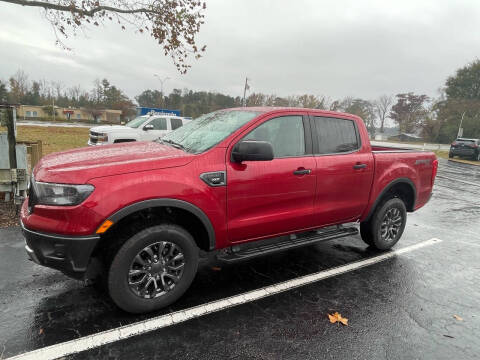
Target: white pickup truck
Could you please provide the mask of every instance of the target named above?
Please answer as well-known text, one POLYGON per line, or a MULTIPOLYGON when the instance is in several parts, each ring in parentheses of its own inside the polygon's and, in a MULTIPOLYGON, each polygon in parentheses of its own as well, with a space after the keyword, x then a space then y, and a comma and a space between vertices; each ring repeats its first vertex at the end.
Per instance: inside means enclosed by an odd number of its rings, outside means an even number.
POLYGON ((106 125, 94 127, 90 129, 90 135, 88 145, 92 146, 135 141, 145 141, 154 140, 165 135, 167 133, 180 127, 190 120, 182 117, 175 116, 171 114, 154 114, 140 116, 132 120, 125 125, 106 125))

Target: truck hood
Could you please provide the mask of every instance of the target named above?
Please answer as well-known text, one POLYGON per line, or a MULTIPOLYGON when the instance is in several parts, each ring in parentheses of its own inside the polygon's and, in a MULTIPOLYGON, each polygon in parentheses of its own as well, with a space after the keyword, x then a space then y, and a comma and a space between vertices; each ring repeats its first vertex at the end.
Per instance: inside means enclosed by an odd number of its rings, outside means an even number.
POLYGON ((99 133, 108 133, 113 131, 117 132, 121 131, 128 132, 137 131, 138 129, 131 128, 126 126, 118 125, 102 125, 104 126, 99 126, 91 128, 90 127, 90 131, 96 132, 99 133))
POLYGON ((125 143, 76 149, 64 152, 50 154, 42 158, 33 171, 36 181, 72 184, 83 184, 94 178, 121 174, 126 173, 182 166, 193 160, 194 155, 188 153, 170 146, 152 142, 131 142, 125 143))

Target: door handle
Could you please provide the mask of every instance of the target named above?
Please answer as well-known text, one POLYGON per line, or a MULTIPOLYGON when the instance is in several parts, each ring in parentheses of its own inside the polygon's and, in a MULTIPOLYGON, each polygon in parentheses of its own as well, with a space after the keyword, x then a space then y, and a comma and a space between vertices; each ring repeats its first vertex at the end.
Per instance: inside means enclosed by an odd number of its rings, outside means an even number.
POLYGON ((363 169, 367 167, 367 164, 356 164, 352 167, 356 170, 363 169))
POLYGON ((292 173, 295 175, 303 175, 310 174, 311 172, 311 170, 309 169, 300 168, 296 170, 292 173))

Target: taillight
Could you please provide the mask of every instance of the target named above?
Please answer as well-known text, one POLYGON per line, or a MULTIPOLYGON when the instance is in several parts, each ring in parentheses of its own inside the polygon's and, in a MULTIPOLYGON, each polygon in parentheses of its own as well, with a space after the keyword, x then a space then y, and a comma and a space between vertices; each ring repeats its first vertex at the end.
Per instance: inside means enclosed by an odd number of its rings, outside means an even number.
POLYGON ((436 175, 437 175, 438 167, 438 161, 436 158, 432 163, 432 171, 431 186, 433 187, 436 175))

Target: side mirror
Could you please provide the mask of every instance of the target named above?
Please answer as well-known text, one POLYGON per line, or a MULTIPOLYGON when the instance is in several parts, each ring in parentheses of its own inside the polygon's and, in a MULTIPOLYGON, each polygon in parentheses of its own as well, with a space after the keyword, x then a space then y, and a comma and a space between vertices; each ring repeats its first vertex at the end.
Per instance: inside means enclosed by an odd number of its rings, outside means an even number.
POLYGON ((273 148, 270 142, 264 141, 246 140, 240 142, 236 144, 232 151, 232 159, 234 162, 251 161, 271 161, 274 157, 273 148))
POLYGON ((144 126, 143 129, 144 131, 153 130, 154 128, 154 126, 150 124, 148 124, 144 126))

